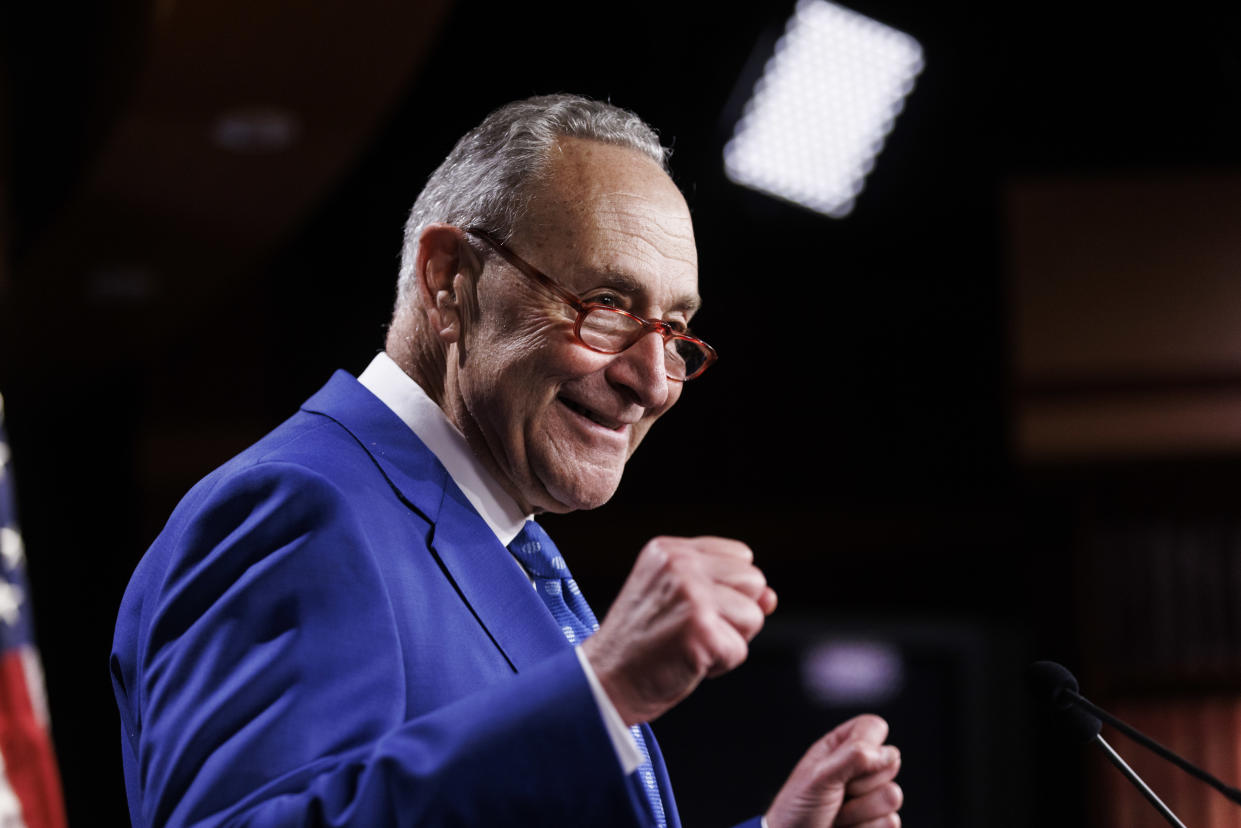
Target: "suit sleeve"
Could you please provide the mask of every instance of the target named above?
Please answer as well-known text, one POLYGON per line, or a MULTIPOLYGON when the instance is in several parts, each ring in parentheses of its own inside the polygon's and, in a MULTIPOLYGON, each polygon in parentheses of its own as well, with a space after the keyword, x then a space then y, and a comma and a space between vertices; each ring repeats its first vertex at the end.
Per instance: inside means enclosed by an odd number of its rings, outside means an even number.
POLYGON ((298 464, 262 463, 233 473, 180 508, 134 578, 119 620, 112 674, 121 708, 131 812, 135 825, 357 826, 543 824, 582 825, 642 825, 645 818, 622 774, 574 650, 417 718, 406 720, 406 683, 398 629, 359 514, 332 482, 298 464))

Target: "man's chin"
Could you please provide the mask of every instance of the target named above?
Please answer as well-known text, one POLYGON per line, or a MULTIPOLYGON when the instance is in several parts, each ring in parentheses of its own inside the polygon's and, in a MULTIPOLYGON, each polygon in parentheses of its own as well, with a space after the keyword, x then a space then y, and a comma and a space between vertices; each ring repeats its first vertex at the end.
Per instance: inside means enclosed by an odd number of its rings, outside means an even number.
POLYGON ((616 492, 620 481, 620 474, 613 477, 584 481, 564 481, 544 482, 550 503, 545 507, 545 511, 561 513, 598 508, 608 502, 616 492))

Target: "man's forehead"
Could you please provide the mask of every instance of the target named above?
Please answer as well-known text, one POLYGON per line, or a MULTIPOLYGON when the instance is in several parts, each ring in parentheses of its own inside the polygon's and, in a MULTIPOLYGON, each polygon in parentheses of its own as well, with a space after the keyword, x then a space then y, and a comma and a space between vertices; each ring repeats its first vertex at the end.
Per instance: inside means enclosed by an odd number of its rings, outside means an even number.
POLYGON ((683 196, 655 161, 631 149, 587 141, 575 140, 562 142, 516 231, 522 243, 531 245, 546 261, 573 268, 579 275, 614 281, 615 287, 632 293, 657 291, 668 296, 652 297, 664 301, 675 299, 678 306, 697 307, 697 255, 691 218, 683 196))
POLYGON ((679 233, 666 222, 644 216, 599 210, 588 214, 585 221, 570 221, 567 226, 547 225, 548 232, 540 234, 541 258, 557 271, 570 289, 577 291, 605 287, 633 296, 643 296, 668 308, 691 310, 699 307, 697 257, 691 226, 687 223, 679 233))

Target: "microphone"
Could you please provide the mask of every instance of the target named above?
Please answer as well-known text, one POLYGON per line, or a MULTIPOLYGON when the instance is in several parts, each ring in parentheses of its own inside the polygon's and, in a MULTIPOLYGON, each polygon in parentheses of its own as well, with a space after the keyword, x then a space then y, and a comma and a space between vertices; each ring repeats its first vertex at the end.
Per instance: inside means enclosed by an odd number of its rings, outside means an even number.
MULTIPOLYGON (((1035 696, 1061 714, 1066 725, 1085 741, 1097 742, 1107 757, 1169 823, 1177 828, 1187 828, 1177 817, 1101 736, 1101 718, 1112 724, 1116 720, 1085 700, 1078 692, 1078 683, 1070 671, 1055 662, 1041 661, 1031 665, 1027 673, 1031 690, 1035 696)), ((1143 740, 1157 744, 1143 736, 1143 740)), ((1125 725, 1126 732, 1133 729, 1125 725)), ((1171 753, 1161 746, 1162 751, 1171 753)))
MULTIPOLYGON (((1213 787, 1232 802, 1241 804, 1241 789, 1230 786, 1129 725, 1098 707, 1079 694, 1077 681, 1070 671, 1055 662, 1039 661, 1030 666, 1028 675, 1033 692, 1058 710, 1071 711, 1073 716, 1087 716, 1102 720, 1163 759, 1175 765, 1187 773, 1213 787)), ((1084 735, 1088 741, 1090 736, 1084 735)))
POLYGON ((1070 693, 1076 694, 1078 687, 1075 677, 1064 667, 1054 662, 1040 661, 1031 665, 1028 671, 1028 680, 1034 695, 1060 713, 1064 724, 1084 742, 1092 741, 1100 734, 1102 724, 1099 718, 1088 711, 1074 705, 1070 693))

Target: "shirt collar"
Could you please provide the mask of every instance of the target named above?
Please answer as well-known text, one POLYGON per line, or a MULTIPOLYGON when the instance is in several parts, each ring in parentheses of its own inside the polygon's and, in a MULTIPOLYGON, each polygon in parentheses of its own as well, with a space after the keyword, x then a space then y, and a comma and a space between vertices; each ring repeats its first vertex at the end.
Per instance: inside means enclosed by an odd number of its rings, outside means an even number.
POLYGON ((530 515, 523 514, 519 506, 486 469, 469 447, 467 440, 419 384, 410 377, 385 353, 380 352, 358 378, 359 382, 376 396, 400 418, 441 462, 450 476, 503 545, 507 546, 516 536, 530 515))

